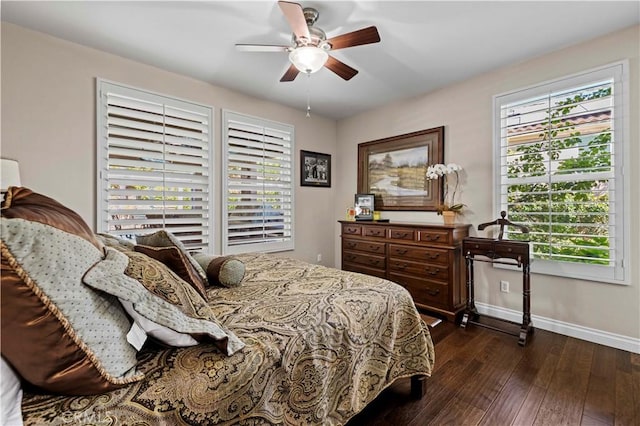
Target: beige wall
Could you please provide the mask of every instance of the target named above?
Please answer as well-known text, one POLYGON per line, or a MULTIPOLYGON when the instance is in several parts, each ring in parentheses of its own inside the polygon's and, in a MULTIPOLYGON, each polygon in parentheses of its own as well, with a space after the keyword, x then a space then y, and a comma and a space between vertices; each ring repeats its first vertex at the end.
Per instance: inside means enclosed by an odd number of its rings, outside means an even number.
MULTIPOLYGON (((214 130, 216 163, 220 164, 221 108, 294 125, 296 157, 301 149, 335 155, 336 122, 316 115, 307 120, 304 109, 297 110, 246 96, 199 81, 6 23, 2 23, 2 81, 2 106, 1 153, 3 157, 14 158, 20 162, 23 185, 54 198, 78 212, 91 226, 95 226, 96 194, 96 175, 95 82, 97 77, 213 106, 215 111, 214 130)), ((324 262, 332 264, 334 256, 334 237, 327 229, 334 229, 333 204, 335 188, 299 187, 299 170, 295 170, 296 231, 296 250, 289 255, 315 263, 317 253, 322 254, 324 262)), ((220 194, 220 170, 216 172, 215 193, 220 194)), ((215 214, 220 217, 221 197, 217 196, 215 214)))
MULTIPOLYGON (((357 183, 357 143, 445 125, 445 161, 461 164, 465 168, 466 180, 463 186, 462 201, 470 207, 463 220, 476 228, 478 224, 494 219, 492 181, 492 97, 498 94, 628 58, 630 62, 630 160, 633 167, 629 170, 631 186, 631 254, 626 260, 631 266, 631 285, 625 286, 538 275, 532 276, 532 313, 553 320, 639 339, 640 335, 640 275, 638 261, 640 257, 640 225, 638 219, 640 188, 639 92, 640 87, 639 76, 640 27, 636 26, 598 39, 492 72, 407 101, 395 103, 339 122, 336 171, 343 184, 336 195, 336 217, 342 217, 344 209, 352 203, 357 183)), ((521 310, 521 278, 519 273, 484 266, 476 270, 476 299, 481 302, 515 310, 521 310), (511 282, 511 292, 507 294, 498 292, 500 278, 511 282)), ((410 212, 402 213, 384 212, 384 219, 442 223, 441 219, 433 213, 410 212)), ((336 264, 339 265, 339 239, 336 238, 336 264)))

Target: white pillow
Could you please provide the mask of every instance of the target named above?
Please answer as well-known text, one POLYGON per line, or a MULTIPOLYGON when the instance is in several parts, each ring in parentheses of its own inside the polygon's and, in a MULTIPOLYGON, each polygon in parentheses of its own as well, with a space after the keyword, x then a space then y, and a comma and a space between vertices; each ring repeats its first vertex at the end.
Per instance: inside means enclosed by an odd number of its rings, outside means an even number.
POLYGON ((147 336, 151 336, 164 343, 170 346, 177 347, 184 347, 197 345, 198 343, 193 337, 185 333, 181 333, 156 323, 139 314, 133 307, 132 303, 126 300, 119 298, 120 301, 125 310, 131 317, 134 321, 131 332, 128 334, 129 342, 139 351, 145 339, 138 336, 138 340, 134 335, 137 327, 140 327, 147 336))
POLYGON ((5 425, 23 425, 21 408, 22 398, 22 392, 20 379, 9 365, 4 358, 1 358, 1 367, 0 374, 1 390, 0 415, 0 424, 5 425))

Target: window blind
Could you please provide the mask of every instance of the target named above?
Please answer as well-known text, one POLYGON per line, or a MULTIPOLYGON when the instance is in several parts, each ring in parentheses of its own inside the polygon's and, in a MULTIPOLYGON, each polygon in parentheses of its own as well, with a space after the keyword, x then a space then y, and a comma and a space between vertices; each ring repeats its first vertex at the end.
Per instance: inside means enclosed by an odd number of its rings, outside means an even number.
POLYGON ((211 108, 106 82, 99 81, 99 97, 100 101, 98 138, 99 190, 99 227, 101 231, 130 238, 136 235, 154 232, 159 229, 165 229, 175 235, 191 250, 207 250, 211 241, 211 206, 210 187, 212 163, 210 154, 211 140, 211 108))
POLYGON ((293 127, 231 112, 223 111, 223 120, 225 131, 224 141, 223 218, 223 252, 228 253, 237 253, 249 251, 276 251, 293 249, 293 157, 293 127))
MULTIPOLYGON (((507 236, 511 239, 530 239, 534 259, 585 266, 582 273, 592 278, 615 279, 622 276, 623 258, 622 173, 620 120, 621 114, 622 83, 610 72, 596 72, 542 87, 516 93, 497 100, 499 146, 497 164, 499 210, 506 210, 511 221, 529 226, 531 232, 528 236, 513 232, 507 236)), ((565 273, 569 268, 555 268, 565 273)))

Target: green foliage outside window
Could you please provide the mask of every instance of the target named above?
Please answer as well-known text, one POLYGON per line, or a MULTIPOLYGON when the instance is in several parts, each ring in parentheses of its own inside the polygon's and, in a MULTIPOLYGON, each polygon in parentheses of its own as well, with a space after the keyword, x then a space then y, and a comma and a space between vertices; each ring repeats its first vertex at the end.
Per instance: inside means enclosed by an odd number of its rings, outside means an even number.
POLYGON ((611 106, 605 113, 609 118, 603 121, 606 127, 590 134, 582 134, 576 127, 576 118, 587 101, 611 97, 611 85, 574 94, 558 102, 548 110, 544 129, 532 143, 509 143, 507 151, 507 199, 509 220, 527 225, 531 232, 528 236, 516 233, 509 234, 509 239, 528 239, 533 242, 533 258, 606 265, 610 264, 610 252, 609 217, 610 212, 609 179, 601 176, 613 177, 612 160, 611 106), (539 178, 548 175, 548 180, 539 178), (521 181, 511 184, 511 180, 521 181))

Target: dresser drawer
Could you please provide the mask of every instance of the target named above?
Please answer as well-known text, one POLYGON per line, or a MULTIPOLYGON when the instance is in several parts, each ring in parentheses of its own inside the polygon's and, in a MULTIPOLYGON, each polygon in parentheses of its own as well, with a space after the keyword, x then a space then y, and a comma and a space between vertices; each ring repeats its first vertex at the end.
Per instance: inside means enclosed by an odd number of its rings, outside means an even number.
POLYGON ((391 228, 389 231, 389 238, 392 239, 397 240, 414 241, 414 232, 412 229, 402 228, 391 228))
POLYGON ((388 268, 390 272, 398 272, 419 278, 425 278, 439 280, 446 282, 449 276, 449 267, 445 265, 430 264, 421 262, 417 262, 395 258, 389 260, 388 268))
POLYGON ((439 283, 408 276, 407 275, 391 272, 389 276, 389 279, 404 286, 410 293, 416 304, 419 304, 441 308, 446 308, 448 305, 449 293, 449 289, 447 285, 439 283))
POLYGON ((343 251, 343 262, 361 264, 369 267, 385 269, 386 265, 386 259, 384 255, 380 256, 370 254, 358 253, 360 252, 343 251))
POLYGON ((382 227, 374 226, 363 226, 362 229, 362 235, 366 237, 386 238, 386 228, 382 227))
POLYGON ((392 257, 396 257, 412 259, 443 265, 448 265, 449 261, 449 250, 436 248, 417 247, 405 245, 389 244, 389 255, 392 257))
POLYGON ((418 241, 427 244, 432 244, 436 245, 439 244, 443 245, 447 245, 451 243, 450 238, 450 233, 446 231, 448 230, 431 229, 426 230, 422 230, 418 231, 418 241))
POLYGON ((349 235, 361 235, 361 232, 362 228, 360 225, 350 224, 343 224, 342 227, 342 235, 346 236, 349 235))
POLYGON ((357 264, 353 263, 344 263, 341 268, 346 271, 356 272, 373 276, 376 276, 382 278, 386 278, 386 270, 384 269, 371 268, 364 265, 357 264))
POLYGON ((354 251, 362 251, 370 253, 375 253, 383 255, 386 253, 386 244, 383 242, 378 242, 358 240, 346 239, 346 237, 343 241, 343 245, 344 249, 354 251))

